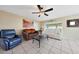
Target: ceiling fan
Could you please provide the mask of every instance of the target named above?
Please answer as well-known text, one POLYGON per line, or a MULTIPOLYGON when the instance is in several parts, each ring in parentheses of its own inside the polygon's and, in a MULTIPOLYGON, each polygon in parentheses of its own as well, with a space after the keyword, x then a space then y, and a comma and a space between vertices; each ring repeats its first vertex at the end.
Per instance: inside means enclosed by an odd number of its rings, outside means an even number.
POLYGON ((43 14, 46 16, 47 16, 49 15, 45 13, 53 10, 53 8, 51 8, 46 10, 42 10, 45 8, 41 7, 41 5, 37 5, 37 6, 39 10, 39 12, 32 12, 32 14, 39 14, 38 17, 40 17, 42 13, 43 14))

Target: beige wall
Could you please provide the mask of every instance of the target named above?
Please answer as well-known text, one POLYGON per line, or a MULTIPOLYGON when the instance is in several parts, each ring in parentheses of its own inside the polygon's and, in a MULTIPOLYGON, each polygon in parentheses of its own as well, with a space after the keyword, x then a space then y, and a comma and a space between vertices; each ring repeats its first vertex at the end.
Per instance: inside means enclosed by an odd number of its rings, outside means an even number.
POLYGON ((65 16, 67 17, 63 17, 55 19, 54 19, 48 22, 55 23, 62 23, 62 38, 64 39, 68 39, 68 40, 72 39, 75 40, 79 40, 79 27, 67 27, 67 25, 66 21, 70 19, 79 19, 79 16, 65 16))
POLYGON ((0 11, 0 29, 16 29, 17 34, 21 33, 22 27, 23 26, 22 19, 21 17, 14 14, 8 13, 9 12, 0 11))
POLYGON ((39 24, 39 28, 43 28, 41 29, 44 30, 44 22, 43 21, 39 21, 38 24, 39 24))

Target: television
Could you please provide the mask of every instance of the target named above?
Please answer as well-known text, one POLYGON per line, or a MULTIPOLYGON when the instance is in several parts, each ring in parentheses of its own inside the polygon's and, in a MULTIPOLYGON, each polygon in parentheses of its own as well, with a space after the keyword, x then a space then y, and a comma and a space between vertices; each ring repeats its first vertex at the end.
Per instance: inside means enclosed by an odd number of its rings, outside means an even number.
POLYGON ((67 20, 67 27, 79 27, 79 19, 73 19, 71 20, 67 20))

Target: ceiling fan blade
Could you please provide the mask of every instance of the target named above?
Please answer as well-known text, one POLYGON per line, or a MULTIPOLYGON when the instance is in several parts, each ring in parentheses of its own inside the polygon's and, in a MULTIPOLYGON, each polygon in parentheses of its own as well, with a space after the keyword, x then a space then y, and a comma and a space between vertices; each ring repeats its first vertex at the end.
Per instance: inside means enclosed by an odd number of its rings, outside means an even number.
POLYGON ((39 18, 41 15, 38 15, 39 18))
POLYGON ((48 12, 53 10, 53 8, 51 8, 49 9, 44 11, 44 12, 48 12))
POLYGON ((32 14, 39 14, 41 12, 32 12, 32 14))
POLYGON ((44 15, 48 16, 48 14, 44 13, 44 15))
POLYGON ((37 5, 37 6, 39 10, 44 9, 39 5, 37 5))

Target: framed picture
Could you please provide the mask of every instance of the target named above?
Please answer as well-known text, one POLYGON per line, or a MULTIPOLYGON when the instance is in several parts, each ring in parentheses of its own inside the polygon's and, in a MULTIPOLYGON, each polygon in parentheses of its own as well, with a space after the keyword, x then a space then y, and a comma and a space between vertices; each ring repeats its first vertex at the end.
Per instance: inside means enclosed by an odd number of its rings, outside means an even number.
POLYGON ((67 27, 79 27, 79 19, 74 19, 72 20, 67 20, 67 27))

